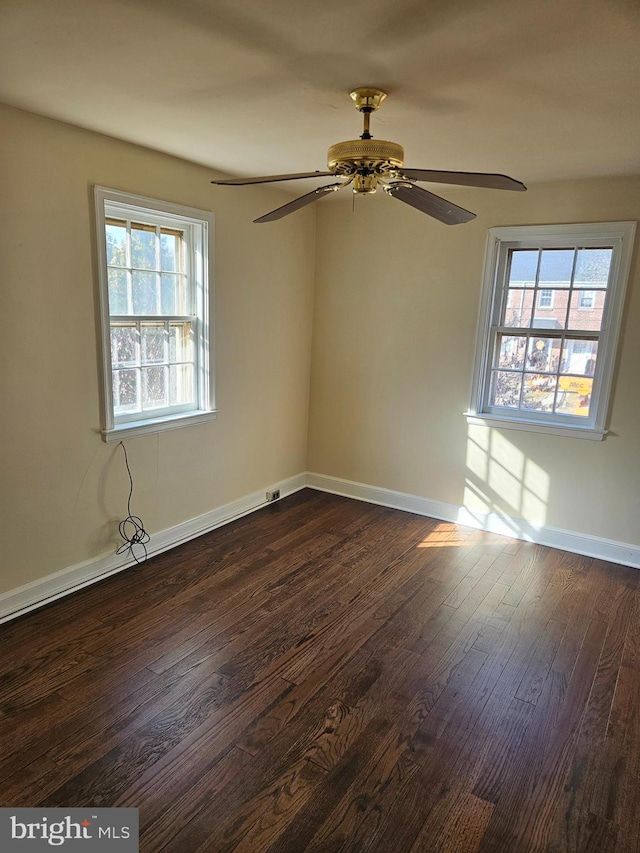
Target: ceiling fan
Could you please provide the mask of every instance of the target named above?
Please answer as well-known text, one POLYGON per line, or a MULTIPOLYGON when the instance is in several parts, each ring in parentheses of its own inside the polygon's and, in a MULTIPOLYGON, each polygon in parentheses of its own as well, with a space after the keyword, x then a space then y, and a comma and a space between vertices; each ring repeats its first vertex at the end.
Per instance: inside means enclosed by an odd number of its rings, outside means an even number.
POLYGON ((397 143, 373 139, 370 133, 370 116, 387 96, 384 91, 374 88, 358 88, 350 93, 356 107, 364 115, 364 130, 359 139, 340 142, 331 146, 327 153, 327 171, 212 181, 213 184, 233 186, 332 176, 345 179, 318 188, 254 220, 257 224, 277 220, 340 189, 351 186, 354 194, 373 194, 380 184, 384 192, 448 225, 460 224, 475 219, 475 214, 416 185, 414 181, 421 181, 506 190, 523 191, 527 189, 522 182, 501 174, 429 170, 404 168, 404 148, 397 143))

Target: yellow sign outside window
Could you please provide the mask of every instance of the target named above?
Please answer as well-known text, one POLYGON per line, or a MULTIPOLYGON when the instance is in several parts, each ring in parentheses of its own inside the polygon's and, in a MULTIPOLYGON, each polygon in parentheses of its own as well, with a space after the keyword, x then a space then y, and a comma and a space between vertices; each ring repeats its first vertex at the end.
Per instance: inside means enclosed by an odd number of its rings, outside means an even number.
POLYGON ((592 378, 588 378, 561 376, 559 380, 559 386, 560 390, 586 395, 591 394, 592 390, 593 380, 592 378))

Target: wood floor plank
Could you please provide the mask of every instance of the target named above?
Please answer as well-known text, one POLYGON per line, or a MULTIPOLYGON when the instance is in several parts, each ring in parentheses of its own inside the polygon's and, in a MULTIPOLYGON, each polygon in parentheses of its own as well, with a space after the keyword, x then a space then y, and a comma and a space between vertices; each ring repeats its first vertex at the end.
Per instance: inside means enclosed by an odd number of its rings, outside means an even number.
POLYGON ((425 826, 412 846, 409 853, 430 853, 435 849, 442 853, 475 853, 478 847, 494 808, 492 804, 469 793, 457 797, 451 808, 447 809, 446 821, 437 820, 443 827, 435 834, 430 826, 425 826))
POLYGON ((519 774, 518 784, 513 786, 498 803, 479 849, 496 849, 497 838, 495 834, 499 826, 501 843, 507 843, 516 851, 545 848, 558 801, 558 795, 564 784, 571 760, 605 636, 605 625, 595 620, 590 625, 566 688, 562 681, 562 674, 552 668, 549 679, 556 684, 557 709, 550 721, 545 713, 545 724, 537 744, 538 753, 533 773, 519 774))
POLYGON ((406 758, 406 736, 403 732, 401 724, 396 721, 378 742, 375 751, 361 768, 344 795, 340 799, 336 795, 336 789, 331 785, 330 797, 326 795, 315 811, 315 820, 307 821, 307 832, 303 834, 299 825, 295 829, 295 837, 306 843, 305 849, 309 851, 320 851, 346 849, 365 849, 371 840, 377 836, 388 814, 392 812, 394 802, 402 785, 417 772, 417 766, 406 758), (320 828, 307 840, 308 833, 321 822, 320 828), (321 823, 322 813, 329 816, 321 823))
POLYGON ((222 756, 236 742, 255 716, 284 695, 292 686, 275 676, 258 684, 235 700, 215 710, 209 719, 203 721, 179 739, 171 737, 156 739, 151 731, 151 744, 153 748, 145 752, 134 767, 118 761, 120 754, 132 752, 139 755, 137 734, 120 745, 115 755, 108 755, 104 761, 89 768, 88 778, 80 781, 85 792, 88 784, 92 784, 92 798, 107 799, 130 802, 144 796, 148 787, 165 787, 170 790, 174 776, 187 772, 203 772, 222 756), (103 764, 108 764, 112 769, 105 779, 103 764), (117 763, 118 772, 113 772, 117 763))
MULTIPOLYGON (((575 751, 564 787, 558 799, 558 804, 549 839, 549 846, 578 853, 588 848, 595 827, 600 833, 607 824, 598 821, 591 811, 591 800, 596 782, 603 770, 604 750, 613 700, 624 650, 625 637, 633 618, 633 595, 628 587, 622 587, 606 609, 611 618, 590 694, 585 709, 575 751)), ((593 611, 601 615, 606 611, 596 604, 593 611)))
POLYGON ((566 629, 566 624, 550 618, 544 629, 541 640, 537 647, 536 656, 530 662, 522 677, 515 694, 516 698, 535 705, 540 694, 566 629))
POLYGON ((134 806, 140 809, 142 852, 339 853, 638 853, 640 836, 640 571, 313 490, 302 491, 0 628, 0 803, 9 806, 134 806))
MULTIPOLYGON (((344 690, 349 681, 348 676, 340 688, 335 684, 327 685, 305 717, 298 717, 292 727, 292 731, 275 738, 260 755, 249 783, 237 780, 223 792, 223 814, 231 816, 216 828, 218 849, 227 849, 230 831, 232 839, 238 837, 238 829, 234 822, 234 815, 238 815, 241 825, 246 827, 247 822, 253 814, 252 805, 265 803, 265 793, 272 797, 290 777, 291 767, 297 776, 305 762, 313 764, 318 760, 323 766, 322 771, 333 770, 341 777, 341 786, 356 771, 351 761, 346 759, 353 751, 357 743, 364 741, 371 750, 376 742, 370 739, 372 732, 378 733, 390 725, 385 717, 377 717, 381 697, 393 693, 393 688, 415 662, 415 654, 400 649, 395 659, 388 660, 383 672, 379 673, 371 685, 368 680, 360 681, 357 690, 351 685, 352 708, 343 702, 334 700, 327 706, 327 699, 337 691, 343 695, 350 695, 344 690), (260 772, 254 772, 260 767, 265 768, 260 772), (266 776, 267 784, 261 787, 266 776)), ((205 845, 211 834, 210 817, 204 814, 201 819, 189 827, 176 839, 176 843, 191 846, 205 845)), ((358 766, 363 759, 360 748, 358 766)), ((299 844, 299 831, 295 841, 299 844)), ((316 783, 322 778, 315 776, 316 783)))
POLYGON ((598 775, 594 782, 590 807, 592 813, 616 826, 618 833, 618 845, 621 850, 634 850, 640 848, 640 799, 638 795, 638 779, 640 775, 640 745, 637 741, 640 727, 638 723, 638 710, 640 699, 640 672, 632 668, 623 666, 619 670, 607 735, 598 767, 598 775))
POLYGON ((245 772, 251 759, 248 754, 236 749, 232 748, 200 775, 174 779, 171 791, 166 794, 152 789, 145 800, 144 813, 141 817, 141 830, 143 842, 141 850, 153 853, 162 849, 166 849, 183 827, 188 825, 204 812, 208 811, 218 795, 232 780, 245 772), (176 813, 181 816, 180 822, 175 820, 176 813), (168 801, 172 807, 167 808, 168 801))
MULTIPOLYGON (((383 673, 377 661, 387 658, 391 648, 401 649, 413 645, 413 639, 420 629, 424 613, 431 613, 431 606, 438 607, 447 592, 438 584, 417 574, 422 583, 411 595, 407 591, 407 582, 402 585, 403 595, 395 599, 393 607, 386 607, 384 626, 381 622, 381 607, 373 613, 366 611, 350 622, 351 633, 345 635, 342 624, 327 642, 319 641, 316 648, 313 667, 306 667, 308 677, 302 677, 289 694, 263 717, 257 719, 238 746, 254 755, 285 726, 314 695, 330 681, 332 674, 345 669, 349 661, 354 672, 365 678, 359 681, 366 683, 368 669, 373 661, 373 681, 383 673)), ((333 690, 348 696, 358 696, 358 692, 337 680, 333 686, 333 690)))
POLYGON ((163 692, 176 679, 159 677, 147 670, 142 670, 138 676, 127 678, 127 688, 121 692, 115 691, 83 706, 84 714, 78 719, 78 701, 66 701, 56 694, 48 695, 43 701, 5 719, 11 726, 14 736, 12 743, 8 744, 0 760, 0 774, 8 773, 12 767, 18 768, 26 761, 44 755, 52 749, 52 743, 58 750, 71 741, 81 743, 90 731, 100 731, 116 725, 163 692), (41 723, 44 718, 47 724, 45 729, 41 723))

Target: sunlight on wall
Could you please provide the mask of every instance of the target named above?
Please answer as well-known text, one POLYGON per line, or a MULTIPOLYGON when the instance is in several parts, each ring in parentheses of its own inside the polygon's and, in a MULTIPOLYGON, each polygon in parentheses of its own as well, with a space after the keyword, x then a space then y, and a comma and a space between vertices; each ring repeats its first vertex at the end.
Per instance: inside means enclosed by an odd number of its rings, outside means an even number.
POLYGON ((524 466, 525 462, 524 454, 516 448, 502 436, 491 431, 488 455, 489 462, 487 483, 491 491, 500 497, 502 502, 515 509, 519 509, 521 502, 524 466))
POLYGON ((478 479, 483 480, 487 478, 488 470, 490 431, 471 425, 469 427, 469 436, 467 444, 467 453, 466 462, 468 470, 474 474, 478 479))
POLYGON ((465 481, 464 502, 466 520, 484 525, 488 522, 487 515, 493 520, 492 529, 498 527, 506 533, 511 532, 526 536, 527 531, 541 528, 546 522, 550 480, 549 475, 538 465, 528 458, 512 442, 496 431, 478 425, 469 425, 467 449, 467 477, 465 481))
POLYGON ((527 459, 525 465, 521 511, 522 517, 535 526, 542 527, 546 522, 550 480, 549 475, 535 463, 527 459))

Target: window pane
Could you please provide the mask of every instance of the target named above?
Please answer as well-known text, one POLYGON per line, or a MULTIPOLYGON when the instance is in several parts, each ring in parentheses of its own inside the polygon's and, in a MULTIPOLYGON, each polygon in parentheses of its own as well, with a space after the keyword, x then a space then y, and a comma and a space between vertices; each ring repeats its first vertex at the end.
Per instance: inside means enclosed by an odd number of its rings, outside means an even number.
POLYGON ((569 296, 569 290, 563 289, 550 288, 537 291, 536 307, 532 323, 532 328, 540 328, 555 329, 564 328, 566 319, 569 296))
POLYGON ((580 290, 572 292, 569 314, 569 328, 577 330, 600 330, 602 326, 603 311, 606 294, 606 290, 585 291, 580 290), (593 299, 589 299, 585 298, 587 294, 593 295, 593 299), (590 301, 593 307, 587 307, 590 301))
POLYGON ((539 254, 538 250, 513 250, 511 253, 511 258, 509 274, 509 283, 511 286, 532 287, 535 285, 539 254))
POLYGON ((519 408, 520 393, 523 374, 499 371, 493 372, 491 396, 490 401, 491 405, 514 408, 519 408))
POLYGON ((177 274, 163 273, 161 277, 162 283, 162 310, 164 314, 186 314, 191 313, 190 306, 187 305, 186 290, 186 276, 177 274))
POLYGON ((167 367, 160 367, 142 368, 142 408, 146 410, 155 408, 164 407, 167 405, 166 373, 167 367))
POLYGON ((560 358, 561 340, 558 338, 546 338, 532 337, 529 341, 527 356, 527 368, 538 372, 553 373, 557 372, 560 358))
POLYGON ((133 271, 132 276, 133 306, 133 313, 144 315, 155 315, 160 313, 160 307, 158 303, 158 294, 159 278, 159 274, 133 271))
POLYGON ((152 269, 157 269, 156 260, 156 227, 132 223, 131 230, 131 253, 132 257, 131 264, 133 268, 152 269))
POLYGON ((169 361, 174 362, 193 361, 193 352, 191 336, 191 323, 171 323, 169 327, 169 361))
POLYGON ((524 359, 526 348, 526 338, 523 336, 516 336, 498 335, 498 366, 502 368, 519 369, 524 369, 524 359))
POLYGON ((554 397, 557 380, 557 376, 530 373, 524 375, 524 384, 522 398, 522 409, 550 412, 553 411, 554 397))
POLYGON ((126 249, 126 223, 112 220, 108 220, 105 226, 106 242, 107 265, 118 266, 127 266, 126 249))
POLYGON ((138 337, 135 325, 117 325, 111 327, 111 350, 112 366, 117 367, 135 365, 138 363, 138 337))
POLYGON ((182 268, 181 259, 181 251, 182 243, 181 234, 163 229, 160 237, 161 259, 161 269, 165 271, 179 272, 182 268))
POLYGON ((564 414, 586 417, 589 415, 590 401, 593 382, 591 378, 571 376, 560 376, 559 383, 558 392, 555 411, 564 414))
POLYGON ((127 281, 127 274, 126 270, 108 269, 109 312, 113 315, 121 315, 128 314, 127 281))
POLYGON ((539 277, 540 287, 569 287, 571 280, 575 251, 574 249, 544 249, 541 254, 540 270, 539 277))
POLYGON ((578 374, 586 376, 594 376, 598 345, 597 341, 571 339, 567 339, 564 343, 561 366, 560 369, 561 373, 565 373, 578 374))
POLYGON ((533 290, 520 290, 510 288, 507 292, 507 297, 505 303, 503 325, 511 327, 529 327, 531 322, 532 309, 533 305, 533 290))
POLYGON ((194 402, 195 398, 194 389, 193 366, 190 364, 172 365, 169 367, 170 405, 180 405, 194 402))
POLYGON ((135 369, 128 369, 124 370, 114 370, 113 375, 113 389, 114 411, 115 415, 139 411, 138 399, 139 387, 139 371, 135 369))
POLYGON ((142 324, 141 329, 141 360, 142 364, 165 362, 164 340, 165 342, 165 329, 164 324, 142 324))
POLYGON ((601 287, 603 288, 607 286, 612 254, 612 249, 609 248, 605 249, 582 249, 578 250, 577 260, 574 281, 574 288, 587 287, 591 288, 596 287, 601 287))

